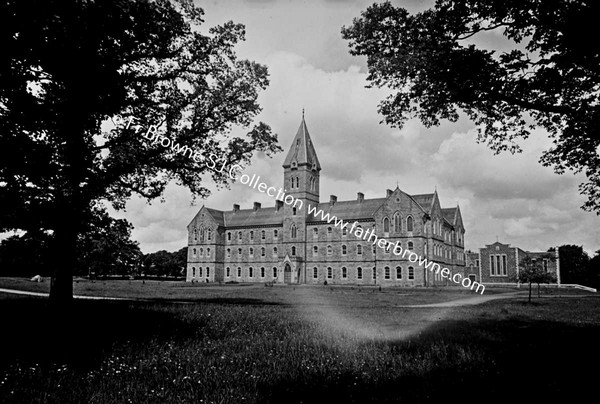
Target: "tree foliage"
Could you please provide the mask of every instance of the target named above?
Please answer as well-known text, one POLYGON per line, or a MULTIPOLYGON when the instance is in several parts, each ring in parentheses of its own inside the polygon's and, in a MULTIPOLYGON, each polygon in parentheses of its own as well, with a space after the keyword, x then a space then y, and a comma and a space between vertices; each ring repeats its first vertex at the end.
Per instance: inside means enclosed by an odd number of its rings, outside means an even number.
POLYGON ((184 275, 187 264, 188 247, 184 247, 175 252, 167 252, 166 250, 162 250, 152 253, 146 254, 143 259, 143 266, 142 270, 145 275, 160 276, 169 276, 180 277, 184 275))
POLYGON ((461 110, 478 126, 478 141, 486 142, 497 153, 507 150, 514 152, 520 151, 518 140, 527 138, 536 126, 545 129, 553 140, 553 146, 543 154, 540 161, 544 166, 553 166, 556 173, 563 174, 567 169, 585 173, 588 181, 580 185, 580 190, 588 199, 582 208, 600 213, 600 126, 600 44, 596 39, 596 24, 600 16, 600 2, 591 0, 437 0, 433 8, 414 14, 387 2, 370 6, 351 26, 342 28, 342 36, 348 40, 352 55, 367 55, 369 73, 368 79, 372 85, 391 89, 393 93, 380 103, 379 110, 388 124, 400 127, 410 118, 417 117, 427 126, 438 125, 442 119, 457 121, 461 110), (514 46, 511 51, 499 52, 474 45, 475 38, 489 31, 499 33, 514 46))
POLYGON ((150 199, 161 196, 168 182, 173 181, 190 189, 195 196, 205 197, 210 193, 202 177, 209 174, 219 185, 228 184, 227 172, 210 171, 201 161, 168 151, 136 134, 136 128, 125 125, 131 117, 145 125, 159 125, 161 134, 206 156, 212 153, 231 164, 248 162, 255 150, 269 155, 280 150, 268 125, 253 120, 260 111, 257 96, 268 84, 267 67, 237 57, 233 47, 244 38, 244 26, 230 22, 205 30, 203 24, 203 11, 189 0, 49 1, 9 0, 0 4, 0 186, 0 231, 20 229, 29 232, 50 231, 54 234, 52 248, 54 274, 52 280, 51 299, 68 301, 72 295, 72 273, 74 269, 78 236, 92 219, 95 202, 105 200, 121 210, 133 192, 150 199), (233 128, 246 135, 231 136, 233 128))
POLYGON ((545 283, 551 283, 556 282, 557 278, 555 273, 545 271, 541 260, 535 260, 528 256, 526 256, 519 262, 519 270, 515 280, 521 283, 525 283, 529 285, 529 296, 528 301, 531 302, 532 283, 538 284, 538 296, 539 298, 540 284, 545 283))
POLYGON ((591 257, 584 251, 582 246, 572 245, 563 245, 559 247, 561 279, 562 283, 569 284, 578 284, 596 288, 600 288, 600 250, 596 251, 596 255, 591 257))

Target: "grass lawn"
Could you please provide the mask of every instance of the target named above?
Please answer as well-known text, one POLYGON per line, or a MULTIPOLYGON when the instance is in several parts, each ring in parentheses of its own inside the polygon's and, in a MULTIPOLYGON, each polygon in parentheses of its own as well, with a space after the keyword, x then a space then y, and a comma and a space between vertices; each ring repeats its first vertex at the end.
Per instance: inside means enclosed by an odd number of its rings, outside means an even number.
MULTIPOLYGON (((529 306, 522 298, 454 308, 410 308, 398 306, 462 299, 475 294, 457 289, 393 289, 317 287, 211 286, 176 283, 113 281, 85 282, 75 283, 76 294, 126 295, 160 300, 148 302, 100 301, 76 300, 70 312, 53 313, 46 299, 0 294, 0 312, 2 316, 2 353, 0 357, 0 402, 103 403, 343 403, 532 402, 544 400, 576 402, 595 391, 596 373, 589 370, 600 358, 596 343, 600 337, 600 299, 594 294, 572 292, 570 297, 554 297, 558 291, 546 294, 529 306)), ((35 284, 16 279, 2 279, 0 287, 41 291, 49 284, 35 284)))

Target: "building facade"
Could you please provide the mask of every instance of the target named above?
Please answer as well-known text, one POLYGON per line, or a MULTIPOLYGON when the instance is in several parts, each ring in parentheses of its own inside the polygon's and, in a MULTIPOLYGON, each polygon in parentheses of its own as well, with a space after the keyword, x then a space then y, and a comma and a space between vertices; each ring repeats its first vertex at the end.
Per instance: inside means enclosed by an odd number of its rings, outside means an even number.
POLYGON ((466 264, 463 275, 484 284, 499 284, 514 283, 519 270, 519 264, 523 258, 529 257, 534 261, 539 261, 546 272, 550 272, 556 274, 558 284, 560 284, 560 271, 559 252, 558 248, 553 248, 546 252, 537 252, 525 251, 517 247, 513 247, 508 244, 497 242, 491 244, 479 249, 479 252, 473 252, 467 251, 466 256, 466 264))
POLYGON ((387 190, 383 198, 366 199, 359 191, 355 200, 340 201, 332 194, 327 202, 320 202, 320 178, 321 166, 305 122, 304 117, 283 164, 284 194, 291 195, 303 204, 288 205, 277 199, 272 207, 262 207, 260 203, 254 203, 253 209, 242 209, 236 204, 226 211, 202 207, 188 226, 188 256, 186 281, 193 282, 268 282, 295 284, 340 284, 414 286, 431 286, 446 285, 449 281, 404 258, 357 237, 347 229, 343 229, 308 213, 308 207, 313 206, 352 225, 355 221, 364 229, 373 229, 377 236, 394 243, 399 241, 403 249, 408 249, 455 272, 464 272, 465 263, 464 240, 465 231, 459 207, 441 208, 437 192, 411 196, 398 188, 387 190))

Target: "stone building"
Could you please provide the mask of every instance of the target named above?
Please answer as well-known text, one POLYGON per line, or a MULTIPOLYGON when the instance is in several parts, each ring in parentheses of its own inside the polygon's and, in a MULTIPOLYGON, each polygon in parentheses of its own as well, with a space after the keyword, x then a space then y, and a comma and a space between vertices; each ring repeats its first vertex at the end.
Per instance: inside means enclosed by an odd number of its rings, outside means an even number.
POLYGON ((557 283, 560 284, 560 268, 558 247, 546 252, 537 252, 525 251, 517 247, 513 247, 508 244, 502 244, 499 241, 481 248, 476 252, 467 251, 466 256, 466 264, 463 275, 484 284, 496 284, 515 283, 514 279, 518 273, 518 266, 522 259, 526 257, 531 257, 533 261, 540 261, 545 271, 555 273, 557 277, 557 283))
POLYGON ((355 200, 340 201, 332 194, 327 202, 320 202, 320 178, 321 166, 305 122, 304 117, 283 164, 283 176, 285 193, 304 203, 291 205, 275 199, 273 207, 262 207, 260 203, 254 203, 253 209, 242 209, 236 204, 228 211, 202 207, 188 226, 188 247, 187 282, 267 282, 301 284, 347 284, 417 286, 446 285, 449 281, 407 260, 394 254, 357 237, 349 231, 322 220, 322 216, 308 213, 308 206, 314 206, 351 224, 355 222, 364 229, 374 229, 376 235, 394 243, 400 241, 402 248, 410 250, 455 272, 462 272, 465 265, 464 242, 465 231, 459 207, 441 208, 437 192, 411 196, 397 187, 393 190, 388 189, 382 198, 368 199, 359 191, 355 200))

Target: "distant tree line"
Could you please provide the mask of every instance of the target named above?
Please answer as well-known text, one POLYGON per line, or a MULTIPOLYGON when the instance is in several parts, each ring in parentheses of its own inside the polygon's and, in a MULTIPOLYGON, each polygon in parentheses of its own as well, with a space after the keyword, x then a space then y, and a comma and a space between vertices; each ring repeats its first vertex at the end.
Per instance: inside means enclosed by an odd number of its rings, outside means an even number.
POLYGON ((564 245, 559 247, 560 266, 561 278, 561 283, 568 284, 578 284, 595 288, 600 288, 600 250, 595 251, 595 256, 591 257, 583 250, 582 246, 572 245, 564 245))
POLYGON ((187 247, 184 247, 179 250, 174 252, 167 252, 166 250, 162 250, 152 253, 144 254, 143 259, 143 263, 141 269, 141 274, 148 276, 158 276, 181 277, 185 275, 185 270, 187 263, 187 247))

